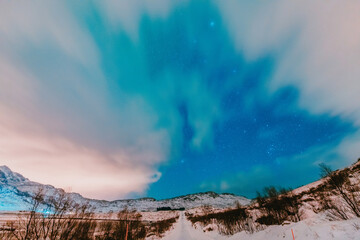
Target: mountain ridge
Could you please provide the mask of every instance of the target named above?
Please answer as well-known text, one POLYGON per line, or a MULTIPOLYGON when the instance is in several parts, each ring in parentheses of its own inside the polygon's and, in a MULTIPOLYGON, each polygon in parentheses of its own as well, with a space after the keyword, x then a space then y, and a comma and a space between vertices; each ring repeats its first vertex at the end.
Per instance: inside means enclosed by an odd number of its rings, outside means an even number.
MULTIPOLYGON (((210 191, 207 192, 197 193, 184 195, 171 198, 158 200, 154 198, 149 197, 134 199, 122 199, 110 201, 87 198, 78 193, 66 193, 68 195, 77 203, 88 203, 94 208, 96 212, 103 212, 118 211, 125 208, 141 211, 155 211, 161 208, 181 209, 180 208, 188 209, 205 205, 209 205, 218 208, 226 208, 235 206, 238 201, 242 205, 247 205, 252 201, 244 197, 228 193, 220 194, 210 191)), ((43 189, 47 196, 54 196, 61 193, 65 193, 63 189, 55 187, 51 185, 47 185, 31 181, 20 174, 13 171, 5 165, 0 167, 0 194, 1 198, 0 203, 0 211, 12 210, 28 210, 31 203, 31 198, 39 189, 43 189)))

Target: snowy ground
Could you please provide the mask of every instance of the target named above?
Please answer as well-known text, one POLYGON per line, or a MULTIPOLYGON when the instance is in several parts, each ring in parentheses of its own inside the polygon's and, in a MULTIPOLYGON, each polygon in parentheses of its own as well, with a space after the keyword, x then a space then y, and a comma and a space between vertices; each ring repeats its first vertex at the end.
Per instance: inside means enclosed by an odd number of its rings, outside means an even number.
POLYGON ((20 215, 22 214, 18 212, 1 212, 0 210, 0 226, 2 226, 6 224, 6 222, 10 221, 14 221, 18 220, 20 215))
POLYGON ((177 223, 175 223, 174 229, 167 234, 163 239, 166 240, 205 240, 214 239, 212 238, 201 231, 199 231, 195 229, 191 226, 191 222, 187 220, 183 212, 182 212, 177 223))
POLYGON ((293 230, 296 240, 307 240, 311 239, 318 240, 329 240, 333 239, 340 240, 360 240, 360 218, 344 221, 334 221, 330 222, 326 220, 314 219, 308 219, 300 222, 282 226, 271 226, 262 231, 257 232, 253 234, 248 234, 244 232, 238 233, 232 236, 224 236, 220 235, 215 232, 205 232, 201 229, 197 229, 193 228, 191 223, 185 218, 184 213, 181 213, 178 222, 174 224, 174 228, 165 235, 164 240, 260 240, 267 239, 271 240, 284 239, 293 239, 291 230, 293 230))
MULTIPOLYGON (((271 240, 276 240, 293 239, 291 230, 293 230, 296 240, 334 240, 360 240, 360 218, 353 219, 345 221, 329 221, 316 217, 304 220, 300 222, 282 226, 271 226, 262 231, 257 232, 253 234, 248 234, 243 231, 232 236, 222 236, 215 231, 209 232, 204 232, 202 228, 194 228, 184 215, 184 212, 156 212, 154 213, 147 213, 143 216, 144 220, 160 220, 166 218, 174 217, 178 214, 180 215, 179 219, 174 225, 172 229, 166 233, 163 239, 166 240, 262 240, 266 239, 271 240)), ((2 212, 0 215, 0 223, 4 223, 9 220, 14 220, 18 219, 20 213, 9 212, 11 213, 2 212)), ((160 238, 154 237, 146 239, 149 240, 157 240, 160 238)))
MULTIPOLYGON (((146 221, 153 222, 160 221, 172 218, 176 218, 179 214, 179 212, 177 211, 158 211, 156 212, 139 212, 137 213, 141 214, 141 220, 146 221)), ((95 214, 95 218, 98 219, 117 219, 118 217, 118 213, 114 212, 116 213, 104 214, 106 213, 99 213, 95 214)), ((0 220, 2 216, 1 212, 0 211, 0 220)))
POLYGON ((158 212, 140 212, 140 213, 142 216, 142 220, 149 221, 154 221, 152 222, 159 221, 160 221, 168 219, 177 217, 179 214, 179 212, 177 211, 160 211, 158 212))
POLYGON ((253 234, 239 233, 229 238, 229 240, 241 239, 243 240, 278 239, 293 239, 292 235, 291 230, 293 230, 296 240, 306 240, 310 239, 319 240, 328 240, 332 239, 341 240, 360 240, 360 219, 354 219, 346 221, 335 221, 331 222, 327 221, 316 221, 309 219, 300 222, 287 225, 283 226, 271 226, 264 230, 253 234))

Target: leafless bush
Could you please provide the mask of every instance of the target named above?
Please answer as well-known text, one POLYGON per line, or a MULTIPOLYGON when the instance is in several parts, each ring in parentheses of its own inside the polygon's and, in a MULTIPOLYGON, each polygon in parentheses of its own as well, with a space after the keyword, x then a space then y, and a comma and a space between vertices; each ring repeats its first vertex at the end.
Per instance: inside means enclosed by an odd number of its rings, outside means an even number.
POLYGON ((285 221, 289 221, 296 222, 301 220, 300 205, 299 196, 293 195, 289 189, 280 188, 279 190, 272 186, 264 188, 263 195, 257 192, 257 199, 258 207, 262 214, 256 221, 261 224, 268 225, 280 225, 285 221))
POLYGON ((141 221, 141 214, 134 211, 130 211, 126 209, 118 213, 117 219, 113 220, 105 220, 100 223, 98 231, 96 235, 95 239, 100 240, 122 240, 126 238, 126 235, 128 240, 139 239, 145 239, 145 237, 155 235, 161 237, 165 231, 169 230, 178 217, 150 223, 148 223, 141 221))
POLYGON ((105 220, 96 219, 92 210, 88 204, 80 205, 76 203, 64 192, 57 193, 55 196, 47 197, 41 189, 33 197, 31 208, 29 211, 19 216, 18 221, 10 221, 4 226, 0 227, 0 239, 3 240, 90 240, 122 240, 126 238, 128 240, 134 240, 145 239, 146 236, 151 234, 160 236, 171 227, 176 220, 176 218, 151 223, 141 222, 141 214, 135 211, 124 210, 119 212, 116 219, 109 218, 105 220))
POLYGON ((122 240, 127 237, 128 240, 139 239, 144 239, 146 235, 146 229, 145 225, 141 221, 141 214, 134 211, 129 211, 126 209, 118 213, 116 221, 105 221, 100 224, 100 228, 99 230, 100 234, 95 239, 102 240, 122 240))
POLYGON ((325 210, 327 218, 331 221, 343 220, 347 220, 349 219, 348 214, 348 209, 342 205, 333 201, 330 197, 330 193, 328 192, 321 192, 323 193, 319 193, 319 197, 321 206, 323 208, 320 210, 325 210))
POLYGON ((191 224, 199 223, 205 226, 212 223, 216 224, 220 233, 227 235, 232 235, 237 232, 244 231, 251 233, 257 230, 257 227, 251 216, 248 215, 246 208, 240 207, 235 209, 229 209, 225 210, 225 211, 194 216, 194 215, 187 214, 187 218, 193 223, 191 224))
POLYGON ((351 183, 348 171, 337 171, 333 172, 330 167, 324 164, 320 164, 321 173, 322 177, 326 178, 326 184, 330 187, 329 191, 333 191, 336 195, 340 196, 340 201, 333 201, 329 195, 324 195, 325 197, 323 203, 324 209, 329 209, 330 217, 334 219, 349 219, 353 215, 360 218, 360 199, 358 195, 356 195, 359 190, 357 186, 351 183))
POLYGON ((10 235, 11 236, 13 231, 15 231, 14 223, 11 221, 7 221, 5 225, 0 227, 0 239, 10 239, 10 235))
POLYGON ((160 237, 164 236, 162 235, 171 228, 178 218, 179 217, 175 217, 173 218, 167 219, 151 223, 150 226, 149 231, 147 235, 148 236, 156 235, 156 236, 160 237))
POLYGON ((352 224, 354 228, 354 229, 358 231, 359 229, 360 231, 360 224, 358 223, 354 223, 352 224))
POLYGON ((21 216, 17 222, 9 222, 7 226, 8 230, 1 239, 33 240, 42 240, 46 239, 55 240, 59 239, 64 240, 77 239, 88 240, 92 239, 93 234, 96 227, 96 223, 88 205, 79 205, 72 201, 64 192, 60 193, 54 197, 50 197, 46 199, 43 191, 39 190, 33 197, 33 202, 29 213, 24 216, 21 216))

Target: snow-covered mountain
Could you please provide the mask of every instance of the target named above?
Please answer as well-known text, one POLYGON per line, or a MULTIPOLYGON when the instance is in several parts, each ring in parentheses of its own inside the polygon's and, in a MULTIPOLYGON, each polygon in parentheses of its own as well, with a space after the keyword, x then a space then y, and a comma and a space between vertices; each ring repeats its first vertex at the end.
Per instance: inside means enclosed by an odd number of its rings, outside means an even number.
MULTIPOLYGON (((182 208, 189 209, 202 206, 207 205, 217 208, 226 208, 235 206, 237 202, 243 205, 249 204, 251 200, 244 197, 231 194, 219 194, 212 192, 193 194, 162 200, 157 200, 153 198, 146 198, 110 201, 83 198, 79 193, 68 193, 75 202, 82 203, 88 203, 94 208, 96 212, 103 212, 105 213, 111 211, 115 212, 125 208, 141 211, 155 211, 159 208, 166 208, 177 209, 182 208)), ((43 189, 47 196, 54 196, 64 191, 49 185, 45 185, 31 181, 20 174, 14 172, 6 166, 0 166, 0 211, 15 211, 26 210, 30 209, 32 196, 40 189, 43 189)))
POLYGON ((202 206, 207 205, 211 206, 215 208, 223 208, 234 207, 238 201, 242 205, 247 205, 252 201, 244 197, 231 194, 219 194, 212 192, 207 192, 205 193, 200 193, 187 195, 169 199, 162 200, 158 200, 151 198, 134 199, 128 200, 106 201, 102 201, 92 200, 90 204, 95 204, 96 208, 105 212, 112 211, 120 208, 121 209, 126 207, 132 209, 136 209, 140 211, 155 211, 159 208, 165 208, 178 209, 182 208, 189 209, 202 206))

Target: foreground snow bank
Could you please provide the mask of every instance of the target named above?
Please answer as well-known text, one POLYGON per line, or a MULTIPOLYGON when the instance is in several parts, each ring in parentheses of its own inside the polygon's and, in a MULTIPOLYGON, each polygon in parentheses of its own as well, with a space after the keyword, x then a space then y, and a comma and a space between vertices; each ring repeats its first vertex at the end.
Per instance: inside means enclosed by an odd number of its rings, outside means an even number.
POLYGON ((283 226, 271 226, 262 231, 252 234, 247 234, 243 232, 234 235, 226 239, 233 240, 237 239, 246 240, 258 240, 269 239, 273 240, 280 239, 293 239, 291 229, 293 230, 296 240, 307 240, 311 239, 318 240, 328 240, 332 239, 341 240, 360 240, 360 218, 343 221, 333 221, 319 220, 309 219, 283 226))
POLYGON ((324 219, 315 218, 309 219, 283 226, 270 226, 264 230, 251 234, 243 232, 238 233, 232 236, 224 236, 217 233, 216 231, 206 232, 201 228, 194 228, 191 224, 182 213, 178 221, 174 226, 174 230, 168 232, 163 239, 168 240, 207 240, 211 239, 216 240, 262 240, 266 239, 273 240, 293 239, 291 230, 293 230, 296 240, 329 240, 333 239, 340 240, 360 240, 360 218, 353 219, 345 221, 328 221, 324 219))

